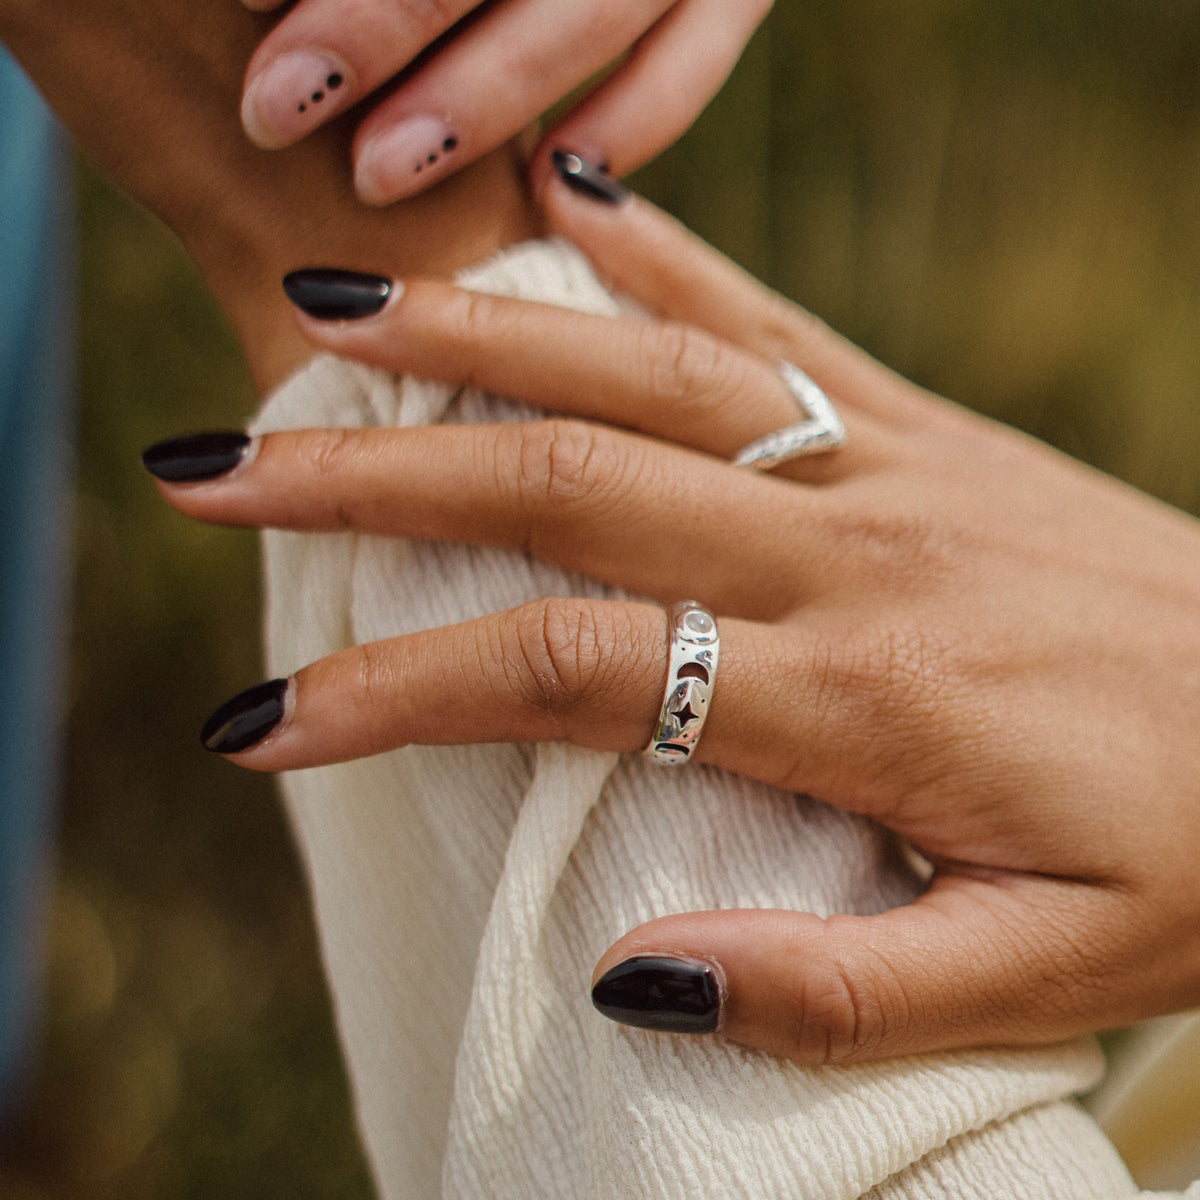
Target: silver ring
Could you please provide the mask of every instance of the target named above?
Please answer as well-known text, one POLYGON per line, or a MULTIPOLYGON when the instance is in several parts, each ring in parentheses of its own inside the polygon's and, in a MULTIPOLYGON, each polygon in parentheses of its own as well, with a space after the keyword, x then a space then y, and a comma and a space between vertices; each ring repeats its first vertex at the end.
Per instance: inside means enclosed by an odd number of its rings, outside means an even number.
POLYGON ((779 375, 805 417, 801 422, 787 426, 754 441, 741 449, 733 459, 733 465, 765 471, 793 458, 832 450, 844 445, 847 430, 826 394, 807 374, 790 362, 781 361, 778 366, 779 375))
POLYGON ((663 705, 651 739, 644 751, 645 756, 661 766, 682 766, 688 762, 699 740, 707 718, 715 679, 719 653, 719 637, 715 617, 696 602, 688 600, 675 605, 668 611, 669 631, 669 660, 663 705))

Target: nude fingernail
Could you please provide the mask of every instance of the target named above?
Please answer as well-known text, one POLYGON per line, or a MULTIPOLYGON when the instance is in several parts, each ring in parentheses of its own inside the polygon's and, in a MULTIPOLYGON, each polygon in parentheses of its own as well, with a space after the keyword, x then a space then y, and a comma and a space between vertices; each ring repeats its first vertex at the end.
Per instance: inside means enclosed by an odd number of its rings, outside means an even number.
POLYGON ((418 114, 407 118, 365 142, 358 154, 355 178, 356 189, 361 199, 371 204, 384 204, 422 190, 432 175, 440 174, 454 158, 459 145, 458 136, 445 119, 429 114, 418 114))
POLYGON ((246 90, 241 113, 243 126, 251 140, 263 148, 276 148, 291 144, 346 107, 352 100, 351 74, 345 64, 326 52, 305 50, 286 53, 272 62, 251 81, 246 90))

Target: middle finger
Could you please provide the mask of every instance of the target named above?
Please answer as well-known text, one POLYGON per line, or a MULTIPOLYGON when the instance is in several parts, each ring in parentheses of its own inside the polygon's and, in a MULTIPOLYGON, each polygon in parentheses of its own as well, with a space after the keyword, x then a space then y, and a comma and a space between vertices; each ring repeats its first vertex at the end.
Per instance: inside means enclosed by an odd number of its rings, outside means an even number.
POLYGON ((831 543, 828 494, 742 470, 694 451, 585 422, 554 419, 493 426, 463 425, 391 429, 315 430, 265 435, 252 444, 236 435, 196 435, 161 443, 143 457, 169 503, 193 517, 217 523, 322 531, 347 530, 411 538, 506 546, 663 601, 700 591, 726 613, 769 619, 838 584, 844 561, 831 543), (230 468, 216 475, 187 466, 224 436, 230 468))

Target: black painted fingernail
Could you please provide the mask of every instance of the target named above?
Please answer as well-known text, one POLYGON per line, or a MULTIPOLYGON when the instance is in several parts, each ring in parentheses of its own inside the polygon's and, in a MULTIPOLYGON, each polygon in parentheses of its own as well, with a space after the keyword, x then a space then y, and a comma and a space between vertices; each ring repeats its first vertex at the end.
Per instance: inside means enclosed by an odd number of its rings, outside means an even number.
POLYGON ((155 477, 166 482, 193 482, 216 478, 231 471, 242 462, 252 442, 251 438, 242 432, 230 431, 214 431, 180 436, 159 442, 142 453, 142 461, 145 468, 155 477))
POLYGON ((664 1032, 702 1034, 715 1032, 720 1022, 721 990, 716 969, 708 961, 642 954, 628 959, 606 972, 592 988, 592 1001, 597 1010, 610 1019, 627 1025, 664 1032))
POLYGON ((249 748, 259 742, 277 726, 285 714, 289 679, 274 679, 247 689, 220 706, 206 721, 200 735, 205 748, 219 754, 235 753, 249 748))
POLYGON ((612 205, 618 205, 628 198, 630 193, 621 183, 611 177, 605 168, 589 162, 572 152, 555 149, 551 156, 553 166, 566 185, 581 195, 612 205))
POLYGON ((333 268, 312 268, 292 272, 284 277, 283 286, 288 298, 308 315, 323 320, 340 320, 364 318, 378 313, 387 301, 393 289, 392 281, 380 276, 333 268))

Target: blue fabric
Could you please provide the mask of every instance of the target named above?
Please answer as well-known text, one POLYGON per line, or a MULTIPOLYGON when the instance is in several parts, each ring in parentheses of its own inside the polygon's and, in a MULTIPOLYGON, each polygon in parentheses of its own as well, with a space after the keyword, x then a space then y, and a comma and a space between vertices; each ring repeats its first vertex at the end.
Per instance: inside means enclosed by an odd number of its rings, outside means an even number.
POLYGON ((0 50, 0 1113, 13 1096, 28 1053, 39 976, 43 920, 60 750, 62 676, 71 485, 70 418, 72 392, 73 306, 70 301, 73 230, 69 164, 62 136, 36 92, 12 61, 0 50))

